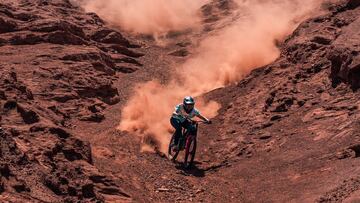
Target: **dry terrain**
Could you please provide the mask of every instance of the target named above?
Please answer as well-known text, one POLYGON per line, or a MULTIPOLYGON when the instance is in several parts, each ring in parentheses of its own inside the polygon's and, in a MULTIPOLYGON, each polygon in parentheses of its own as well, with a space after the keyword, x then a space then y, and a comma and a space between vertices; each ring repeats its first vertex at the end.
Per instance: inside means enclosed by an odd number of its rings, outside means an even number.
POLYGON ((135 85, 155 78, 165 84, 169 81, 171 72, 191 56, 200 40, 230 24, 236 4, 230 0, 214 0, 202 7, 203 29, 169 34, 167 45, 161 46, 149 36, 127 33, 109 25, 94 13, 87 13, 67 0, 0 0, 0 202, 226 202, 356 202, 360 200, 360 102, 360 0, 332 0, 323 5, 325 12, 301 23, 295 31, 278 45, 281 51, 280 57, 272 63, 254 70, 239 82, 204 94, 205 99, 217 101, 222 106, 212 125, 200 125, 198 150, 194 167, 186 171, 180 164, 171 163, 162 153, 140 152, 140 138, 130 133, 117 130, 121 117, 121 110, 129 99, 135 85))

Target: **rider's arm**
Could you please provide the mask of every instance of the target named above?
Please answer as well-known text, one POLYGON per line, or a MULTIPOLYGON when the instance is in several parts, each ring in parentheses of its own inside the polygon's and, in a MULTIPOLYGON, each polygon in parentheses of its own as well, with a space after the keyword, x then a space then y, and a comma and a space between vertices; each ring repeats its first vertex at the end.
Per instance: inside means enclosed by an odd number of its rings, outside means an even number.
POLYGON ((208 123, 211 123, 209 119, 204 116, 196 109, 195 110, 195 115, 199 118, 208 123))
POLYGON ((197 117, 198 117, 204 121, 207 122, 211 121, 209 119, 205 117, 200 114, 198 114, 197 117))
POLYGON ((180 113, 180 105, 176 105, 178 106, 175 106, 175 111, 174 109, 173 115, 179 115, 180 113))
POLYGON ((180 116, 180 118, 184 118, 184 117, 181 112, 181 104, 180 104, 176 106, 175 105, 175 109, 172 115, 179 118, 180 116))

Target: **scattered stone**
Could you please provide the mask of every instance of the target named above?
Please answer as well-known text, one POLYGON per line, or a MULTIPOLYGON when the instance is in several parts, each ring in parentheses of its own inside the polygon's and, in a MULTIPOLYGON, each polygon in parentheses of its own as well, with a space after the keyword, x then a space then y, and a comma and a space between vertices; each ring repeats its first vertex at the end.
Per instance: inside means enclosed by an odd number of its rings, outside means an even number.
POLYGON ((4 164, 6 165, 0 165, 0 173, 1 177, 4 177, 8 179, 11 175, 12 175, 8 164, 4 164))
POLYGON ((157 191, 162 192, 166 192, 170 191, 170 189, 163 187, 159 188, 158 187, 157 191))
POLYGON ((64 103, 71 100, 79 99, 79 98, 76 94, 70 93, 65 93, 61 94, 56 94, 56 95, 52 97, 52 99, 59 102, 64 103))
POLYGON ((169 55, 180 57, 185 57, 189 55, 189 53, 187 49, 179 49, 181 50, 177 50, 173 52, 169 53, 169 55))
POLYGON ((101 193, 111 195, 116 195, 125 197, 129 198, 130 196, 130 195, 122 191, 117 187, 103 187, 98 191, 101 193))
POLYGON ((95 69, 99 71, 103 72, 109 75, 113 75, 115 74, 115 70, 100 62, 93 62, 92 65, 94 68, 95 69))
POLYGON ((96 196, 94 190, 94 185, 92 184, 85 184, 87 185, 83 185, 82 188, 82 193, 85 198, 92 198, 96 196))
POLYGON ((129 45, 129 41, 124 38, 120 33, 116 32, 112 32, 110 33, 105 37, 100 40, 100 42, 105 43, 114 44, 118 44, 122 45, 127 46, 129 45))
POLYGON ((355 156, 354 151, 350 150, 351 149, 347 149, 336 153, 336 155, 335 155, 337 159, 343 159, 353 157, 355 156))
POLYGON ((204 189, 197 189, 195 193, 197 194, 201 193, 205 191, 204 189))
POLYGON ((63 189, 60 185, 60 183, 56 180, 57 179, 49 175, 48 176, 44 178, 44 182, 43 182, 46 187, 47 187, 53 192, 57 195, 63 195, 64 193, 63 189))
POLYGON ((182 47, 186 47, 192 44, 189 42, 180 42, 176 44, 177 46, 182 47))
MULTIPOLYGON (((20 135, 20 131, 14 128, 12 128, 11 127, 10 132, 13 137, 16 137, 20 135)), ((1 131, 0 129, 0 133, 4 133, 1 131)))
POLYGON ((78 194, 76 188, 69 186, 67 191, 70 196, 77 196, 78 194))
POLYGON ((1 17, 0 18, 0 33, 12 32, 16 30, 17 25, 15 21, 1 17))
POLYGON ((272 137, 270 133, 265 133, 263 134, 258 138, 262 140, 268 139, 272 137))
POLYGON ((17 106, 17 102, 12 100, 8 100, 10 101, 5 102, 4 107, 7 111, 8 110, 15 109, 17 106))
POLYGON ((100 175, 92 175, 88 178, 95 183, 105 183, 106 181, 106 176, 100 175))
POLYGON ((130 42, 126 39, 118 32, 111 29, 104 28, 106 29, 102 29, 94 33, 91 37, 92 40, 103 43, 113 44, 117 44, 125 46, 130 46, 130 42))
POLYGON ((71 135, 63 129, 54 127, 53 127, 49 129, 49 132, 56 135, 60 138, 62 139, 66 139, 70 137, 71 135))
POLYGON ((349 149, 353 151, 354 152, 354 156, 356 157, 360 157, 360 144, 355 144, 351 146, 347 149, 349 149))
POLYGON ((38 124, 33 125, 30 129, 30 132, 41 132, 46 130, 48 128, 46 126, 40 123, 38 124))
POLYGON ((91 113, 93 114, 83 116, 78 119, 82 121, 99 122, 97 123, 102 122, 105 118, 105 116, 103 114, 99 113, 91 113))
POLYGON ((119 45, 110 45, 112 46, 104 47, 100 47, 105 51, 116 51, 118 53, 131 57, 138 58, 144 56, 144 54, 135 52, 131 50, 126 47, 119 45))
POLYGON ((230 134, 235 134, 236 132, 236 130, 234 129, 230 130, 228 130, 227 133, 230 134))
POLYGON ((15 190, 15 191, 19 193, 26 192, 30 192, 30 189, 24 184, 26 183, 21 182, 23 183, 18 183, 12 186, 15 190))
POLYGON ((104 107, 100 104, 94 104, 89 106, 88 105, 88 109, 93 113, 97 113, 102 111, 105 107, 104 107))
POLYGON ((332 41, 332 39, 330 39, 324 36, 316 36, 310 41, 320 44, 325 45, 329 45, 332 41))
POLYGON ((96 97, 103 101, 104 102, 111 105, 115 104, 119 101, 113 99, 118 96, 118 92, 117 88, 113 87, 114 86, 110 83, 111 84, 101 84, 97 86, 87 86, 79 87, 75 90, 81 98, 82 97, 89 98, 96 97))
POLYGON ((111 57, 115 62, 116 63, 127 63, 132 64, 138 66, 143 66, 143 64, 139 63, 136 59, 129 57, 120 57, 117 55, 112 54, 111 57))
POLYGON ((70 161, 80 160, 83 159, 83 156, 74 149, 72 148, 68 148, 70 149, 62 149, 62 151, 66 159, 70 161))
POLYGON ((114 68, 115 70, 122 73, 126 73, 127 74, 136 72, 138 69, 139 68, 131 67, 122 66, 118 66, 114 68))
POLYGON ((25 109, 25 107, 21 105, 18 104, 17 106, 17 110, 20 114, 23 120, 26 124, 32 124, 38 122, 39 122, 40 118, 37 113, 32 110, 28 109, 25 109))
POLYGON ((270 120, 273 121, 281 119, 283 117, 280 115, 275 115, 271 117, 270 120))
POLYGON ((263 124, 259 127, 262 129, 267 128, 273 125, 273 123, 272 122, 268 122, 263 124))

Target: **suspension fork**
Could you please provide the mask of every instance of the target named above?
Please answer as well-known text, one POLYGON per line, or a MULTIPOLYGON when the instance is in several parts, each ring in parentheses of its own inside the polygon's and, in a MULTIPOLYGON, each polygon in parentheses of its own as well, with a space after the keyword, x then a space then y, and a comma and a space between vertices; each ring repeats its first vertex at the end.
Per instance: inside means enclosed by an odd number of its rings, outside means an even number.
POLYGON ((186 140, 185 151, 186 154, 189 153, 189 150, 191 139, 196 139, 198 127, 198 123, 195 124, 195 129, 194 134, 189 134, 186 136, 186 140))

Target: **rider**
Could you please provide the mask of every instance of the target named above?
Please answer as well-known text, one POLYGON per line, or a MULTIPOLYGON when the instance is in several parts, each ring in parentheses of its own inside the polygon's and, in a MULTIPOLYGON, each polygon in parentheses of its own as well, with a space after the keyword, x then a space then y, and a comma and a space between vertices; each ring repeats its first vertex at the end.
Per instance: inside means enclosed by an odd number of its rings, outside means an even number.
POLYGON ((186 96, 183 100, 183 103, 176 106, 174 111, 170 120, 171 125, 175 128, 175 136, 174 143, 171 144, 176 147, 178 145, 178 141, 179 139, 182 135, 182 128, 186 129, 190 132, 195 132, 196 130, 192 124, 190 123, 188 119, 190 119, 196 116, 203 120, 210 125, 211 121, 209 119, 201 115, 199 111, 195 108, 194 107, 195 103, 194 99, 190 96, 186 96))

